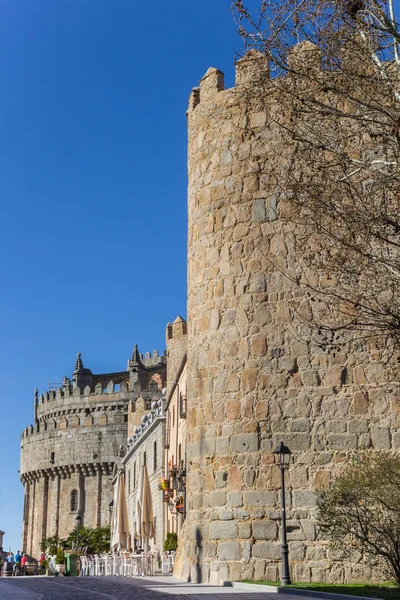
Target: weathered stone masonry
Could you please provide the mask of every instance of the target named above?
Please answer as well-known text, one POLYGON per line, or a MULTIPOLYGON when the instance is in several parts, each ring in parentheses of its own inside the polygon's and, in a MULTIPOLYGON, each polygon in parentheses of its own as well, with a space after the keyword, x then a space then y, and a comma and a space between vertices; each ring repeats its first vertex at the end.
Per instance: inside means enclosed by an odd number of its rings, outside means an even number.
POLYGON ((261 68, 264 75, 269 71, 262 55, 251 54, 237 63, 236 88, 224 90, 224 75, 216 69, 210 68, 190 97, 188 116, 189 141, 188 156, 189 179, 188 306, 188 411, 187 420, 188 498, 187 517, 180 543, 183 560, 178 562, 177 576, 206 581, 236 580, 246 578, 277 580, 280 558, 279 470, 272 464, 272 449, 281 439, 292 449, 295 461, 289 472, 287 497, 290 556, 293 579, 319 581, 365 580, 372 570, 356 556, 346 563, 335 561, 323 540, 318 540, 315 524, 315 490, 324 485, 343 467, 352 452, 370 448, 389 451, 400 448, 398 383, 388 379, 379 356, 364 349, 349 355, 345 348, 335 357, 310 344, 294 315, 304 296, 281 271, 290 270, 295 273, 299 266, 298 253, 283 215, 287 207, 276 195, 275 161, 287 153, 271 114, 279 111, 273 89, 280 82, 270 81, 269 93, 258 93, 254 85, 261 68))
POLYGON ((94 527, 104 525, 108 515, 108 506, 113 494, 110 478, 116 457, 123 456, 128 434, 128 412, 134 412, 137 398, 150 405, 166 382, 165 356, 159 356, 156 351, 143 357, 135 346, 127 371, 97 375, 84 368, 79 354, 77 359, 72 381, 65 377, 61 388, 47 392, 39 397, 36 390, 34 400, 34 424, 24 430, 21 442, 21 480, 25 489, 22 543, 22 550, 38 558, 41 539, 55 535, 64 538, 74 529, 76 515, 81 514, 83 525, 94 527))

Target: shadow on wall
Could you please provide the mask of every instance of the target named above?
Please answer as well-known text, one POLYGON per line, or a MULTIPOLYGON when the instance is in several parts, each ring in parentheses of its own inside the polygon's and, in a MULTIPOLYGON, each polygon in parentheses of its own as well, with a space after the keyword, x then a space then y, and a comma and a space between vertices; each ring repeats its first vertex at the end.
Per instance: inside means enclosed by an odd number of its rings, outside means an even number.
POLYGON ((198 527, 196 530, 196 546, 195 550, 196 556, 196 582, 198 583, 202 583, 202 578, 200 562, 200 557, 202 550, 202 536, 200 531, 198 527))

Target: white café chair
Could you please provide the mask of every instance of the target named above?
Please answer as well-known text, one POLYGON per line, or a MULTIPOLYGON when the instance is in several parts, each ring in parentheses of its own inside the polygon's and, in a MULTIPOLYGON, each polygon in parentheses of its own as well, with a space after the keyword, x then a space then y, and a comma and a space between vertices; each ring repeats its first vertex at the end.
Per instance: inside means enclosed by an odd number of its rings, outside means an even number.
POLYGON ((133 554, 131 556, 132 561, 132 565, 131 576, 135 577, 139 577, 143 575, 143 555, 133 554))
POLYGON ((104 559, 98 555, 94 555, 94 575, 98 577, 104 575, 104 559))
POLYGON ((101 558, 103 558, 104 564, 104 575, 106 576, 110 576, 112 575, 113 565, 113 560, 112 556, 108 555, 105 555, 101 558))
POLYGON ((113 554, 112 559, 112 575, 114 576, 118 576, 120 575, 120 571, 121 561, 120 556, 117 554, 113 554))
POLYGON ((80 576, 88 576, 89 574, 89 564, 88 557, 83 555, 81 556, 80 557, 80 566, 81 564, 80 576))
POLYGON ((129 552, 125 552, 121 554, 121 570, 122 576, 126 577, 130 577, 132 574, 132 560, 131 556, 129 552))

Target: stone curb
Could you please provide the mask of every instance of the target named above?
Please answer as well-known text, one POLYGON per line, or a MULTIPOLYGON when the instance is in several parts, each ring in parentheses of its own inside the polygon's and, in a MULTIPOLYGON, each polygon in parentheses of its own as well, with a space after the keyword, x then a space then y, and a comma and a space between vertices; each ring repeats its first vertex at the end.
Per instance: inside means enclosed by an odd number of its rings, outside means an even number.
POLYGON ((262 588, 264 592, 272 593, 305 596, 310 596, 315 598, 319 598, 327 600, 384 600, 377 598, 373 599, 366 597, 351 595, 339 594, 328 592, 322 592, 303 589, 265 585, 225 581, 221 584, 225 587, 232 587, 245 590, 251 590, 254 592, 255 587, 262 588))

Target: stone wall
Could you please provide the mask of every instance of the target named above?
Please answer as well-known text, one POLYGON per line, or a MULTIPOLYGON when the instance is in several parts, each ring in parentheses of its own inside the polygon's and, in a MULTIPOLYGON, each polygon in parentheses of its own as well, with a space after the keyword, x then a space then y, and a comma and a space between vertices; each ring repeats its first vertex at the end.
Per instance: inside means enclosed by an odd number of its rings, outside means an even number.
MULTIPOLYGON (((188 110, 189 222, 188 269, 188 416, 187 420, 188 510, 181 550, 187 558, 177 576, 214 582, 247 578, 277 580, 280 561, 279 471, 272 463, 272 450, 281 439, 291 448, 295 460, 288 474, 287 510, 290 559, 293 578, 298 581, 345 581, 367 580, 372 571, 356 555, 347 564, 336 560, 324 541, 318 539, 315 523, 315 492, 341 470, 354 452, 366 449, 395 450, 400 448, 398 381, 389 380, 379 356, 364 349, 350 354, 345 347, 334 357, 310 342, 295 315, 304 295, 284 273, 298 270, 298 253, 283 215, 286 201, 277 199, 273 159, 267 148, 275 145, 274 157, 279 156, 280 132, 272 117, 278 110, 273 88, 280 83, 271 80, 268 94, 259 94, 254 86, 256 69, 268 70, 263 60, 252 55, 238 62, 236 88, 225 90, 223 73, 210 68, 191 96, 188 110)), ((281 147, 282 161, 288 149, 281 147)))

